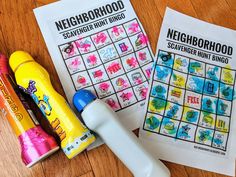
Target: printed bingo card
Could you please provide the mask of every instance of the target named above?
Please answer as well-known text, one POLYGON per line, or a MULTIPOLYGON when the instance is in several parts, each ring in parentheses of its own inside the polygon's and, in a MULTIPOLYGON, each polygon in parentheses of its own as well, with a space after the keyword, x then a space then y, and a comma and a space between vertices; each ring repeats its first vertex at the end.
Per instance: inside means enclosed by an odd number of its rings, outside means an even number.
POLYGON ((141 117, 144 109, 141 109, 145 101, 148 88, 148 80, 150 77, 153 60, 153 55, 150 48, 147 36, 130 3, 129 0, 99 1, 92 1, 88 0, 88 2, 81 2, 84 6, 80 6, 80 1, 60 1, 41 8, 35 9, 35 14, 59 76, 69 101, 71 101, 74 93, 78 90, 82 89, 86 89, 90 90, 97 95, 97 97, 103 100, 115 111, 119 114, 122 120, 130 129, 138 128, 141 117), (63 11, 57 11, 57 9, 63 9, 63 11))
POLYGON ((226 174, 234 174, 234 156, 231 152, 232 148, 232 137, 235 136, 234 113, 235 86, 236 64, 235 46, 229 35, 236 37, 236 32, 218 27, 181 14, 169 9, 168 9, 165 16, 161 32, 152 75, 146 109, 146 114, 141 126, 141 139, 150 140, 150 148, 163 159, 173 161, 182 164, 226 174))

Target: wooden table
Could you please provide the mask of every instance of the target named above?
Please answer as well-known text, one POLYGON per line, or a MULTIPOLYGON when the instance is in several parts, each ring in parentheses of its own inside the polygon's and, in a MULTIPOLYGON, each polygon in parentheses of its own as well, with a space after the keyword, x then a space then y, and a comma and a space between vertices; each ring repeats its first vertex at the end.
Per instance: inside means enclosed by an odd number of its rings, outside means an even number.
MULTIPOLYGON (((26 168, 21 161, 20 156, 20 151, 18 142, 13 132, 6 119, 0 118, 0 177, 77 177, 129 177, 133 175, 127 169, 113 154, 108 148, 104 145, 89 152, 82 153, 72 160, 68 160, 62 151, 59 152, 30 169, 26 168)), ((50 72, 52 83, 55 87, 57 91, 64 95, 62 88, 50 57, 37 24, 32 10, 37 7, 53 2, 55 0, 0 0, 0 51, 8 56, 16 50, 25 50, 32 54, 40 64, 41 64, 50 72)), ((135 10, 141 21, 150 39, 153 51, 155 51, 157 41, 166 6, 167 6, 189 15, 209 22, 236 30, 236 0, 147 0, 131 0, 135 10)), ((220 177, 224 176, 168 162, 164 162, 170 170, 173 177, 185 177, 189 176, 194 177, 220 177)), ((48 129, 40 113, 36 113, 46 129, 48 129)))

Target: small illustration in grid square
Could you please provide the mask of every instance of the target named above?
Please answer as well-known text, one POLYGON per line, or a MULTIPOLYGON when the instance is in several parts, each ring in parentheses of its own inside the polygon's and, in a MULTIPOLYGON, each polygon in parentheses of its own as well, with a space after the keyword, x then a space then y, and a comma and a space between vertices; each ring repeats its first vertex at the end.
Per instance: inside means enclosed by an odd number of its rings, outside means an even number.
POLYGON ((109 77, 112 78, 116 77, 125 73, 125 72, 121 63, 120 59, 116 59, 118 60, 114 60, 110 62, 105 64, 105 67, 109 77))
POLYGON ((198 127, 195 139, 196 142, 202 144, 208 145, 210 146, 212 142, 213 138, 213 133, 214 131, 212 130, 200 127, 198 127))
POLYGON ((166 83, 168 83, 170 78, 171 73, 171 69, 163 66, 160 66, 156 65, 154 75, 154 80, 159 81, 166 83))
POLYGON ((192 124, 197 124, 199 119, 200 113, 200 111, 199 110, 188 107, 184 107, 184 109, 182 117, 182 121, 191 123, 192 124))
POLYGON ((170 101, 174 103, 176 103, 182 105, 183 105, 185 90, 183 89, 178 88, 171 86, 169 86, 168 99, 168 101, 170 101))
POLYGON ((151 78, 152 68, 153 68, 152 65, 148 64, 146 65, 145 65, 141 67, 144 74, 148 80, 151 78))
POLYGON ((130 37, 130 40, 133 47, 135 51, 139 50, 147 46, 149 41, 148 42, 148 37, 143 33, 142 32, 137 34, 136 34, 130 37))
POLYGON ((118 52, 119 56, 121 56, 121 57, 131 53, 134 52, 133 48, 128 38, 126 38, 121 40, 117 42, 115 42, 114 46, 115 44, 116 49, 118 52))
POLYGON ((97 51, 95 51, 87 54, 83 54, 82 57, 87 69, 89 69, 93 68, 102 64, 101 60, 100 59, 99 55, 97 51))
POLYGON ((153 61, 153 58, 150 53, 147 47, 145 48, 144 48, 136 52, 135 53, 137 58, 140 65, 141 66, 145 65, 153 61))
POLYGON ((188 73, 189 59, 185 57, 177 55, 175 55, 174 66, 173 68, 178 71, 186 73, 188 73))
POLYGON ((126 72, 128 72, 135 69, 139 67, 139 65, 136 57, 134 53, 127 55, 121 58, 122 62, 123 65, 126 72))
POLYGON ((117 98, 115 94, 113 95, 112 95, 103 99, 102 100, 106 103, 115 111, 117 111, 121 109, 121 107, 117 98))
POLYGON ((186 140, 189 141, 194 142, 194 138, 196 130, 197 127, 195 125, 187 123, 181 122, 177 133, 177 138, 180 139, 186 140))
POLYGON ((154 81, 153 84, 150 94, 151 96, 163 99, 167 99, 168 88, 169 86, 163 83, 154 81))
POLYGON ((187 89, 194 92, 201 93, 203 92, 204 82, 204 78, 198 77, 199 76, 188 75, 188 81, 187 79, 186 89, 187 89))
POLYGON ((94 86, 96 90, 99 97, 99 98, 103 98, 115 93, 115 92, 110 81, 105 81, 107 82, 103 82, 98 84, 94 86))
POLYGON ((226 150, 226 145, 228 137, 228 133, 222 132, 220 132, 216 131, 213 138, 213 143, 212 145, 213 147, 221 149, 226 150))
POLYGON ((206 79, 205 81, 203 93, 211 96, 215 96, 218 97, 219 87, 219 82, 217 81, 206 79))
POLYGON ((223 68, 222 71, 221 76, 221 80, 223 83, 233 85, 234 84, 235 76, 235 71, 233 71, 229 69, 223 68))
POLYGON ((205 67, 206 67, 204 63, 194 60, 191 59, 189 63, 189 74, 196 75, 196 76, 205 77, 205 67))
POLYGON ((170 81, 170 85, 177 87, 184 88, 185 88, 187 76, 187 74, 181 73, 177 71, 173 70, 173 71, 170 81))
POLYGON ((120 26, 115 26, 109 29, 108 28, 108 32, 113 42, 115 42, 127 37, 125 30, 122 25, 118 25, 120 26))
POLYGON ((103 63, 105 63, 109 61, 113 60, 119 57, 119 56, 113 44, 109 45, 103 48, 98 50, 99 55, 103 63))
POLYGON ((223 100, 224 99, 219 99, 217 103, 217 114, 219 115, 226 116, 230 116, 231 112, 231 104, 233 104, 229 101, 223 100))
POLYGON ((229 132, 230 118, 225 116, 221 116, 217 115, 216 126, 216 130, 223 132, 229 132))
POLYGON ((91 37, 93 41, 93 44, 94 42, 96 48, 99 49, 107 45, 112 43, 112 42, 107 32, 108 31, 104 31, 100 32, 96 34, 91 37))
POLYGON ((232 101, 233 100, 234 90, 233 86, 222 83, 220 83, 220 90, 219 95, 220 93, 219 97, 223 99, 225 99, 229 101, 232 101))
POLYGON ((128 35, 129 36, 133 35, 140 32, 141 30, 141 29, 138 22, 136 21, 138 20, 133 20, 124 24, 124 29, 125 27, 126 32, 128 35))
POLYGON ((171 52, 159 51, 157 62, 158 65, 166 66, 171 68, 173 67, 174 59, 174 54, 170 53, 171 52))
POLYGON ((199 121, 199 125, 203 127, 208 128, 214 129, 215 128, 216 114, 213 114, 208 112, 202 111, 200 117, 199 121))
POLYGON ((161 122, 163 118, 162 116, 154 114, 148 113, 145 120, 144 128, 148 130, 150 130, 154 132, 157 132, 158 133, 160 129, 161 122))
POLYGON ((81 54, 83 54, 91 52, 96 50, 96 49, 90 37, 86 37, 84 38, 80 38, 77 40, 75 42, 76 47, 77 47, 81 54))
POLYGON ((203 94, 202 101, 202 110, 207 112, 216 114, 216 108, 217 102, 217 98, 212 97, 204 95, 203 94))
POLYGON ((132 86, 138 85, 146 81, 146 79, 142 71, 140 70, 142 69, 138 69, 134 70, 128 73, 127 74, 128 77, 132 86))
POLYGON ((206 78, 217 81, 221 80, 220 79, 221 68, 220 67, 207 64, 206 65, 206 78))
POLYGON ((118 92, 130 87, 131 87, 131 86, 128 79, 126 75, 122 75, 120 76, 115 78, 111 80, 115 90, 117 91, 115 92, 118 92))
POLYGON ((59 46, 59 47, 63 57, 65 59, 78 55, 79 55, 79 51, 78 51, 74 42, 67 42, 69 43, 59 46))
POLYGON ((80 90, 79 89, 87 87, 92 85, 92 81, 91 81, 87 72, 85 71, 77 73, 73 75, 72 74, 72 79, 75 86, 76 90, 80 90))
POLYGON ((70 58, 66 60, 65 61, 65 62, 70 74, 73 74, 80 71, 84 71, 86 69, 83 63, 81 56, 75 56, 77 57, 70 58))
POLYGON ((122 108, 129 106, 137 102, 137 100, 132 89, 133 88, 128 88, 130 89, 127 89, 117 93, 117 96, 121 105, 122 108))
POLYGON ((133 88, 136 96, 138 100, 138 101, 145 100, 147 96, 148 88, 148 82, 145 82, 141 84, 136 86, 133 88))
POLYGON ((174 119, 180 120, 182 115, 183 109, 183 107, 177 104, 169 102, 167 102, 165 113, 165 116, 169 118, 174 119))
POLYGON ((159 98, 156 98, 150 97, 150 100, 148 106, 148 111, 153 113, 157 113, 161 115, 164 115, 164 113, 166 106, 167 101, 159 98))
POLYGON ((101 66, 88 70, 90 76, 92 80, 93 84, 97 84, 98 83, 103 82, 109 79, 106 73, 106 72, 105 68, 101 65, 101 66))
POLYGON ((178 127, 180 122, 179 121, 164 117, 161 125, 160 133, 168 136, 175 137, 176 137, 178 127))

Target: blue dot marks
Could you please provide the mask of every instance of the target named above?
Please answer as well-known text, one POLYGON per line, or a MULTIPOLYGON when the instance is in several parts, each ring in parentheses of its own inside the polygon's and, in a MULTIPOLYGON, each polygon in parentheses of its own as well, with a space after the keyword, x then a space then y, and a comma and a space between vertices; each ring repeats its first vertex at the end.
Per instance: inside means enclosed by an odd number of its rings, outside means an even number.
POLYGON ((155 67, 154 80, 161 81, 165 83, 169 81, 170 76, 171 72, 171 69, 166 67, 161 66, 157 66, 155 67))
POLYGON ((204 91, 203 90, 204 94, 207 94, 213 96, 218 96, 219 82, 217 81, 209 80, 207 79, 205 80, 204 91))
POLYGON ((173 67, 174 59, 174 55, 171 53, 163 51, 160 51, 158 55, 157 63, 161 65, 163 65, 171 68, 173 67))

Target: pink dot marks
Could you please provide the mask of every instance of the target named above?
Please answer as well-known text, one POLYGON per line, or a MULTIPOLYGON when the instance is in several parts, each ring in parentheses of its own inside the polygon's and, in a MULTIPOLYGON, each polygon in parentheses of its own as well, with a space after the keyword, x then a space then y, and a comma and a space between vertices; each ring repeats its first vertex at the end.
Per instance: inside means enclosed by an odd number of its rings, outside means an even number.
POLYGON ((122 32, 123 34, 124 30, 120 27, 114 26, 112 29, 112 34, 117 37, 118 36, 120 36, 122 32))
POLYGON ((105 102, 114 110, 119 109, 120 108, 114 99, 110 98, 108 98, 105 102))
POLYGON ((123 92, 120 96, 122 98, 123 102, 128 101, 130 100, 133 95, 133 93, 131 92, 126 92, 128 93, 123 92))
POLYGON ((98 78, 99 79, 103 77, 103 71, 99 69, 100 70, 97 70, 92 73, 94 78, 98 78))
POLYGON ((64 51, 66 53, 68 57, 70 57, 74 56, 76 52, 75 51, 75 47, 73 43, 68 43, 67 46, 63 49, 63 53, 64 51))
POLYGON ((105 43, 107 39, 107 35, 103 32, 101 32, 97 34, 94 38, 95 39, 93 39, 96 44, 104 44, 105 43))
POLYGON ((117 62, 112 62, 111 64, 107 69, 110 74, 113 74, 119 71, 120 69, 121 71, 121 67, 119 63, 117 62))
POLYGON ((78 69, 78 68, 81 63, 81 61, 79 61, 79 58, 76 58, 74 59, 70 62, 68 66, 70 70, 77 69, 78 69))
POLYGON ((127 81, 126 81, 122 78, 118 78, 116 82, 116 84, 117 86, 123 88, 121 89, 126 88, 128 87, 128 85, 127 81))
POLYGON ((76 42, 75 40, 75 43, 77 48, 78 48, 83 52, 89 52, 91 47, 91 41, 87 40, 89 39, 84 39, 80 37, 79 38, 76 42))
POLYGON ((137 60, 133 57, 129 58, 126 60, 126 62, 131 68, 135 68, 138 64, 137 60))
POLYGON ((137 90, 139 94, 142 99, 146 99, 147 94, 148 90, 148 88, 144 86, 139 86, 141 87, 137 87, 136 90, 137 90))
POLYGON ((152 78, 151 77, 152 68, 151 67, 147 69, 146 68, 145 72, 148 79, 152 78))
POLYGON ((83 86, 87 85, 86 84, 86 78, 82 76, 79 75, 77 79, 77 82, 83 86))
POLYGON ((147 59, 147 55, 146 52, 140 52, 139 51, 138 56, 141 61, 145 61, 147 59))
POLYGON ((132 23, 131 23, 128 29, 129 32, 131 33, 135 33, 139 31, 139 24, 136 22, 132 23))
POLYGON ((147 45, 149 41, 147 36, 143 34, 139 34, 137 37, 136 45, 147 45))
POLYGON ((89 63, 93 66, 95 66, 96 65, 98 60, 96 56, 96 55, 93 54, 93 55, 88 56, 87 61, 89 63))
POLYGON ((108 92, 109 88, 110 88, 110 84, 106 83, 101 83, 99 86, 99 90, 100 88, 101 92, 105 93, 108 92))

